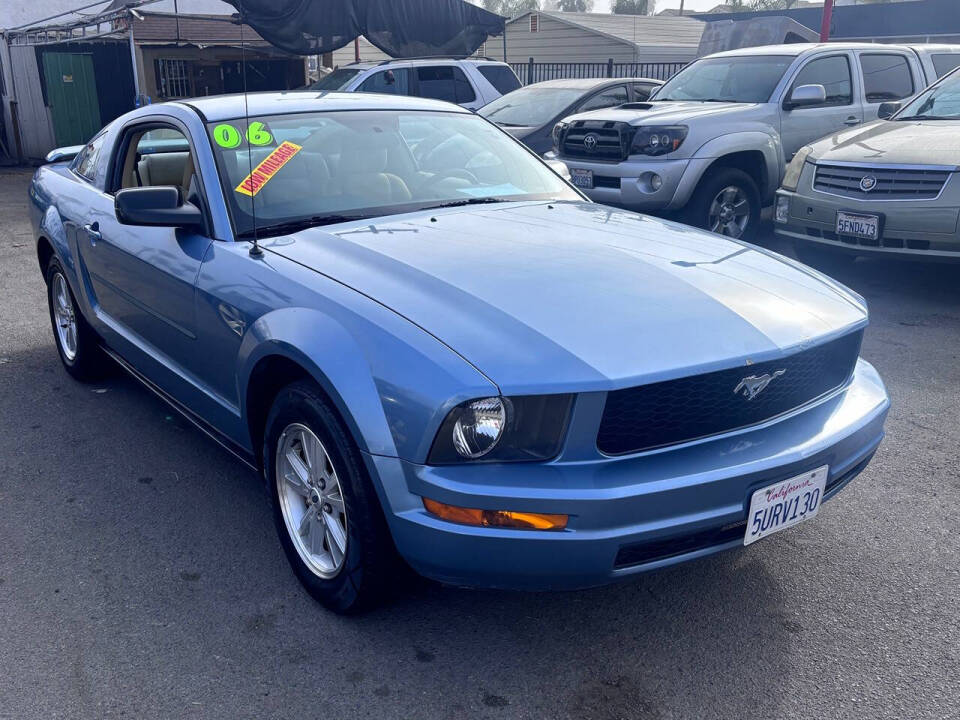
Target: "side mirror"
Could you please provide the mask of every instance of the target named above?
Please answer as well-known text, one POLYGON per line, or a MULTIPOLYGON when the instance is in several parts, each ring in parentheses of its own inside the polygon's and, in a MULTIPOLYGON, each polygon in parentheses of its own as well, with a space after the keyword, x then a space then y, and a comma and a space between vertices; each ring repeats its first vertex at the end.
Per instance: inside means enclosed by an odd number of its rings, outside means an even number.
POLYGON ((84 149, 85 145, 77 145, 75 146, 68 146, 56 148, 50 151, 45 157, 45 162, 50 163, 60 162, 64 161, 71 160, 75 157, 84 149))
POLYGON ((799 107, 807 107, 822 104, 826 102, 826 90, 824 86, 820 84, 808 84, 795 87, 784 105, 785 109, 793 109, 799 107))
POLYGON ((173 186, 158 186, 156 187, 130 188, 118 191, 115 198, 115 210, 118 221, 122 224, 130 225, 174 227, 185 228, 203 226, 203 215, 198 207, 182 200, 180 190, 173 186))
POLYGON ((888 101, 880 104, 878 108, 878 118, 884 120, 891 118, 895 114, 902 108, 902 102, 896 101, 888 101))

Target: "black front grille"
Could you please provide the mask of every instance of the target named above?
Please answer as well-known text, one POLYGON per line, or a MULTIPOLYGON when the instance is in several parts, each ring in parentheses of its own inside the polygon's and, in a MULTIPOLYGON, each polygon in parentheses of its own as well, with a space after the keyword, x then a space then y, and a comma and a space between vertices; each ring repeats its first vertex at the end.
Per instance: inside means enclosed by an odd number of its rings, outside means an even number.
POLYGON ((764 422, 802 406, 841 386, 852 374, 859 352, 862 334, 857 332, 780 359, 615 391, 608 393, 597 439, 598 449, 605 454, 614 455, 653 449, 735 430, 764 422), (748 388, 740 383, 748 378, 761 378, 769 374, 772 378, 768 385, 751 399, 747 399, 748 388))
MULTIPOLYGON (((621 546, 615 558, 614 565, 616 569, 649 563, 725 544, 744 537, 747 522, 745 518, 740 521, 691 533, 621 546)), ((873 456, 873 452, 851 469, 828 480, 824 490, 825 496, 852 479, 866 468, 873 456)), ((744 514, 750 497, 748 493, 745 502, 744 514)))
POLYGON ((565 130, 561 147, 561 155, 576 158, 619 162, 627 157, 635 128, 625 123, 619 122, 595 120, 581 120, 573 123, 565 130))
POLYGON ((932 199, 937 198, 950 175, 949 171, 938 169, 908 168, 885 168, 881 166, 849 166, 817 164, 814 182, 814 189, 856 199, 884 200, 899 199, 915 200, 932 199), (873 183, 868 191, 863 188, 868 180, 873 183))

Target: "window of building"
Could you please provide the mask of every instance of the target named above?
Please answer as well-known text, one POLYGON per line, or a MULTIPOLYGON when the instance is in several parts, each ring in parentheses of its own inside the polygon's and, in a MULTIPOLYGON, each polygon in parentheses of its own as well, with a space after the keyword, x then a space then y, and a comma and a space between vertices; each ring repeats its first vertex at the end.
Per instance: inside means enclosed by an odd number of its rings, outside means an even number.
POLYGON ((915 93, 910 69, 905 57, 898 54, 872 54, 861 54, 860 59, 863 72, 865 97, 868 102, 874 102, 895 101, 909 96, 915 93))
POLYGON ((181 59, 171 59, 157 58, 155 62, 156 88, 158 96, 162 98, 171 98, 190 97, 194 95, 191 82, 192 70, 192 63, 181 59))
POLYGON ((539 28, 539 17, 537 13, 532 13, 529 17, 529 30, 531 33, 538 32, 539 28))

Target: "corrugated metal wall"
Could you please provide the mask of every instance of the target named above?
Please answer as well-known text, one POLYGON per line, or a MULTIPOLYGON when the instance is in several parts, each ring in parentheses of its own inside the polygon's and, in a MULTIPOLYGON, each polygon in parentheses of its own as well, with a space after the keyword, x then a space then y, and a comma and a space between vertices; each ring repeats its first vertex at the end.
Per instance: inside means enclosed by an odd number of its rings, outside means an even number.
MULTIPOLYGON (((53 131, 52 120, 44 103, 35 47, 29 46, 14 46, 9 48, 13 83, 16 92, 21 142, 24 156, 28 158, 41 158, 56 145, 53 131)), ((7 92, 12 94, 12 88, 8 87, 7 92)), ((11 152, 16 151, 11 146, 11 152)))

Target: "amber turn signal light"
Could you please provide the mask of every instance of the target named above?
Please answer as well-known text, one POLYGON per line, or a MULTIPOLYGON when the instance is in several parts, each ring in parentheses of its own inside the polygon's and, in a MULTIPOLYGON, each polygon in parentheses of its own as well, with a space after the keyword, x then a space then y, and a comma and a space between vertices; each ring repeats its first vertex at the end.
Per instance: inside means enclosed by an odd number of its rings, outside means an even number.
POLYGON ((544 530, 562 530, 567 526, 568 515, 478 509, 453 506, 424 497, 423 504, 429 512, 447 521, 476 526, 544 530))

